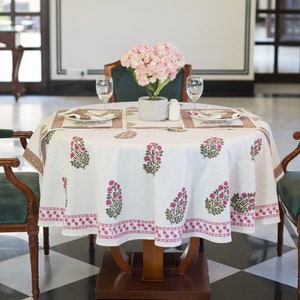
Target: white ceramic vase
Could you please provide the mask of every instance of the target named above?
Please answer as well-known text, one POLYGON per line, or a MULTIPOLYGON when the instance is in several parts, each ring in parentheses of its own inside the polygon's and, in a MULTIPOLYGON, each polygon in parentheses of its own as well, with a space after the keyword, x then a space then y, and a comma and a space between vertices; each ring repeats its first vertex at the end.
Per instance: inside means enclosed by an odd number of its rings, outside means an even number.
POLYGON ((139 114, 139 118, 144 121, 152 121, 150 122, 161 121, 166 120, 168 116, 168 99, 164 97, 159 97, 159 99, 155 100, 150 100, 148 96, 143 96, 145 97, 140 97, 138 100, 139 114))

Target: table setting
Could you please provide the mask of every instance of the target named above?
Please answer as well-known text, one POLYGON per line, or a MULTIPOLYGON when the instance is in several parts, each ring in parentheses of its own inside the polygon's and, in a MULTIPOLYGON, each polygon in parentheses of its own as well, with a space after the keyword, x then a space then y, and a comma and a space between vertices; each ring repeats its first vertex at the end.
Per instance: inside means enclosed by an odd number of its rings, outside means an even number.
MULTIPOLYGON (((231 231, 254 232, 256 223, 269 224, 279 222, 276 183, 282 175, 278 153, 268 124, 250 112, 240 108, 219 107, 198 103, 203 92, 204 80, 200 75, 188 75, 185 88, 191 102, 179 102, 175 99, 170 99, 164 119, 150 120, 140 113, 140 101, 109 103, 114 87, 113 77, 102 75, 97 77, 95 87, 100 103, 92 106, 85 106, 56 111, 42 122, 35 131, 23 156, 41 174, 41 197, 39 221, 40 226, 60 225, 65 235, 96 234, 96 243, 107 246, 116 246, 133 239, 152 239, 158 247, 178 247, 185 238, 198 237, 221 243, 231 241, 231 231)), ((145 86, 151 103, 159 102, 159 93, 175 76, 184 63, 183 55, 171 44, 158 43, 153 46, 142 45, 132 48, 122 56, 121 63, 132 72, 138 84, 145 86), (149 62, 145 63, 145 53, 161 68, 168 68, 163 78, 149 62), (174 60, 164 60, 169 55, 174 60)))
MULTIPOLYGON (((163 248, 178 247, 189 239, 187 250, 179 257, 174 258, 173 274, 184 274, 191 265, 203 276, 202 285, 198 284, 198 275, 189 279, 194 286, 196 300, 205 290, 203 300, 210 295, 205 256, 197 254, 200 238, 218 243, 231 242, 231 232, 254 233, 256 224, 273 224, 279 222, 279 211, 275 184, 283 175, 278 152, 269 125, 257 116, 240 107, 232 108, 198 103, 203 92, 204 80, 200 75, 187 76, 185 88, 191 102, 180 102, 176 99, 160 99, 159 93, 175 76, 184 63, 183 57, 172 45, 159 43, 152 47, 144 45, 134 48, 124 54, 121 63, 132 71, 137 83, 146 87, 149 98, 135 101, 109 103, 114 85, 113 78, 105 75, 96 78, 96 90, 100 104, 59 110, 44 119, 36 129, 24 153, 24 157, 40 174, 41 197, 39 211, 39 226, 60 226, 63 235, 78 236, 95 234, 97 244, 110 247, 113 260, 125 274, 135 274, 136 270, 143 279, 140 283, 143 293, 138 296, 145 299, 154 293, 153 289, 143 281, 162 281, 164 276, 163 248), (164 51, 173 57, 177 64, 168 63, 168 72, 165 78, 159 77, 147 63, 139 70, 136 60, 145 63, 145 53, 161 63, 164 51), (143 267, 135 267, 138 254, 127 255, 118 246, 136 239, 144 240, 143 267), (152 105, 162 113, 152 115, 141 111, 145 109, 145 101, 149 110, 152 105), (135 61, 131 61, 132 51, 135 55, 135 61), (144 59, 138 60, 140 54, 144 59)), ((116 298, 116 284, 104 281, 112 268, 107 257, 97 283, 96 294, 99 299, 116 298)), ((191 292, 182 278, 176 283, 184 293, 191 292)), ((115 271, 116 282, 127 282, 127 278, 115 271)), ((157 295, 162 293, 161 286, 156 286, 157 295)), ((122 296, 129 289, 120 287, 122 296)), ((174 296, 171 292, 169 300, 174 296)))

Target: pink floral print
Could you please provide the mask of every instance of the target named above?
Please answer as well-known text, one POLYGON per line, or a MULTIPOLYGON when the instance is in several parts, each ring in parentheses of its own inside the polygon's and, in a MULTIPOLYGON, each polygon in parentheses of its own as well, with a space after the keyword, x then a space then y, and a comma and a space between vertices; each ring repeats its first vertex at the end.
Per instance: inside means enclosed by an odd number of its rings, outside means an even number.
POLYGON ((229 186, 227 181, 224 181, 224 183, 219 185, 219 187, 209 195, 209 196, 205 201, 205 206, 208 211, 208 213, 210 213, 214 215, 218 215, 222 213, 226 207, 229 200, 229 186))
POLYGON ((231 206, 233 209, 234 210, 240 213, 244 213, 252 211, 254 211, 255 207, 255 199, 256 193, 254 192, 255 193, 250 193, 234 194, 234 195, 231 199, 231 206))
POLYGON ((84 169, 89 163, 89 155, 85 147, 84 141, 83 138, 76 136, 75 135, 72 139, 71 144, 71 148, 70 157, 71 161, 70 162, 73 167, 78 168, 82 168, 84 169))
POLYGON ((254 143, 254 145, 252 145, 250 150, 251 160, 255 160, 255 156, 257 156, 261 150, 262 142, 262 138, 257 139, 254 143))
POLYGON ((212 159, 210 158, 214 158, 218 156, 221 150, 224 143, 224 140, 220 138, 216 137, 212 137, 207 139, 200 145, 200 151, 204 158, 206 157, 212 159))
POLYGON ((143 167, 146 172, 154 175, 158 170, 159 170, 163 153, 162 146, 157 143, 153 142, 147 145, 147 149, 144 158, 144 162, 143 167))
POLYGON ((119 184, 113 180, 109 180, 109 185, 107 189, 107 193, 106 204, 107 206, 106 211, 107 215, 111 218, 115 218, 115 219, 120 215, 122 208, 122 192, 121 188, 119 184))
POLYGON ((167 208, 165 212, 166 218, 172 224, 176 223, 176 224, 180 223, 183 219, 186 210, 187 200, 187 196, 186 189, 183 187, 181 191, 179 192, 177 196, 170 204, 170 208, 167 208))
POLYGON ((67 192, 67 187, 68 181, 66 177, 62 177, 63 186, 65 193, 66 200, 65 201, 65 206, 66 208, 68 203, 67 192))

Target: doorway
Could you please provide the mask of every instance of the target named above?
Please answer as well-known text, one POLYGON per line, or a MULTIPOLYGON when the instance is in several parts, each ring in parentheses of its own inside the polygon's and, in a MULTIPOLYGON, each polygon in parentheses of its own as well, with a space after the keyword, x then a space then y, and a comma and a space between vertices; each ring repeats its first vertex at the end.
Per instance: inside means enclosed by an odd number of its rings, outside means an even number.
MULTIPOLYGON (((42 93, 47 92, 50 80, 49 65, 49 0, 0 0, 0 30, 5 31, 12 31, 16 32, 16 43, 22 45, 24 49, 23 55, 19 71, 19 81, 24 84, 27 93, 42 93)), ((12 60, 12 52, 2 44, 0 39, 0 92, 9 93, 11 88, 12 60)))
POLYGON ((300 0, 257 0, 255 37, 254 58, 254 62, 255 82, 265 82, 300 83, 300 0))

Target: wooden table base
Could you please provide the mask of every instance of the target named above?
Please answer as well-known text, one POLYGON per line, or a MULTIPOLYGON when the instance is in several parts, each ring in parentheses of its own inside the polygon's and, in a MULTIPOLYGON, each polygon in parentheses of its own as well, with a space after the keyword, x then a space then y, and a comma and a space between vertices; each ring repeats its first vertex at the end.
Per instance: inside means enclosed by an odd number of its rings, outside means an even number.
POLYGON ((142 253, 130 253, 128 254, 131 259, 132 274, 124 274, 116 264, 109 251, 104 254, 103 260, 95 290, 96 299, 150 299, 173 300, 210 300, 210 287, 209 283, 207 261, 204 253, 197 253, 196 257, 187 270, 184 275, 175 275, 175 264, 178 259, 179 254, 175 253, 164 253, 164 276, 163 280, 153 281, 148 281, 142 280, 143 274, 142 259, 142 253))

